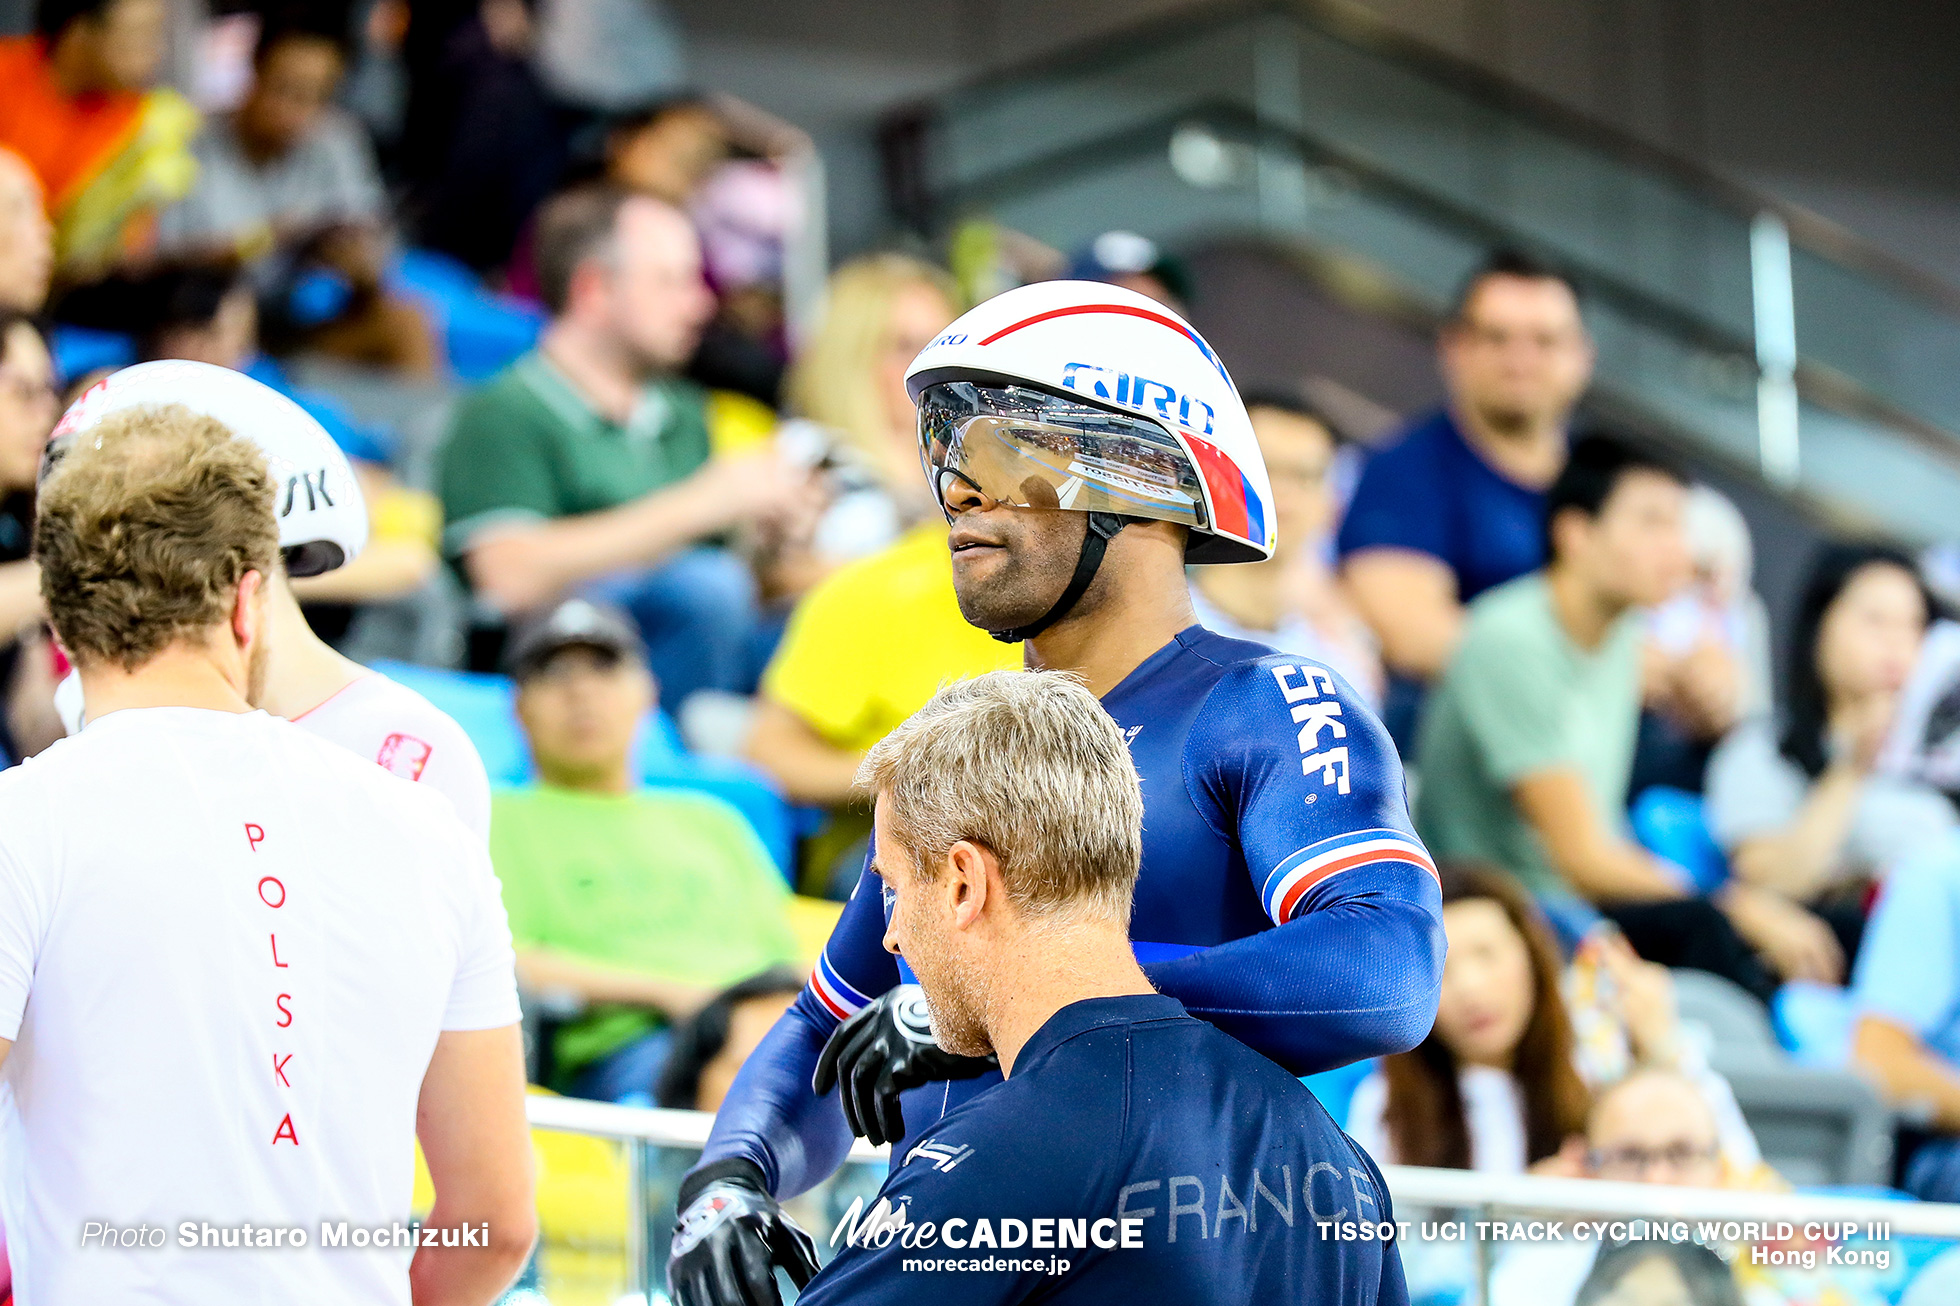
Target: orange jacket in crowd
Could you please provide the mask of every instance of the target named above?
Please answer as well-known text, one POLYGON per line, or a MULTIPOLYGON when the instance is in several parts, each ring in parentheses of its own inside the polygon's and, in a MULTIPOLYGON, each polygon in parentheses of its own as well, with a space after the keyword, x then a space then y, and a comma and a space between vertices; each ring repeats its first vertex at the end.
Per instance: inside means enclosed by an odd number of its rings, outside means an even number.
POLYGON ((40 178, 55 227, 57 267, 71 280, 101 273, 125 256, 146 250, 153 237, 155 212, 189 192, 197 167, 187 147, 200 122, 196 110, 174 90, 92 92, 72 97, 56 82, 44 40, 32 36, 0 39, 0 144, 20 155, 40 178))

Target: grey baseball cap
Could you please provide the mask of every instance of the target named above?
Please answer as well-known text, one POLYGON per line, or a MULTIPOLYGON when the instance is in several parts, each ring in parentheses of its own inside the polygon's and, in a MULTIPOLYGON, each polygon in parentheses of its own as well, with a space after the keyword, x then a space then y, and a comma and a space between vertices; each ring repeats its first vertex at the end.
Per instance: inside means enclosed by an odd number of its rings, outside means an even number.
POLYGON ((505 652, 505 669, 512 678, 520 682, 536 672, 553 655, 567 647, 587 647, 609 653, 619 658, 645 663, 646 648, 631 617, 616 607, 582 598, 570 598, 518 624, 512 633, 505 652))

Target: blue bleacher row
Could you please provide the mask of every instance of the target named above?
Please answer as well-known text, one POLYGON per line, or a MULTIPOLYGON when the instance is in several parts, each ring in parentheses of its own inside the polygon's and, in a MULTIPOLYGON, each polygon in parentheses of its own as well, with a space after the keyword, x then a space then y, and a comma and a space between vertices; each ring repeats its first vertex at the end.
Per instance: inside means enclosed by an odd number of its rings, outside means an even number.
MULTIPOLYGON (((533 346, 546 321, 542 308, 528 301, 486 290, 472 271, 447 255, 411 247, 398 252, 388 275, 388 289, 414 301, 426 312, 441 337, 449 366, 458 379, 469 384, 486 379, 533 346)), ((53 342, 59 374, 71 379, 101 368, 126 366, 136 361, 136 340, 130 335, 64 325, 56 327, 53 342)))
MULTIPOLYGON (((1890 1186, 1895 1120, 1875 1091, 1847 1070, 1856 1012, 1850 990, 1808 981, 1783 983, 1769 1011, 1736 984, 1703 972, 1676 970, 1672 972, 1681 1018, 1705 1030, 1711 1067, 1726 1077, 1768 1163, 1801 1189, 1862 1196, 1905 1197, 1890 1186)), ((1711 892, 1728 877, 1728 862, 1708 830, 1701 795, 1659 786, 1643 791, 1629 809, 1634 834, 1643 846, 1687 871, 1698 889, 1711 892)), ((1346 1120, 1355 1089, 1380 1063, 1366 1061, 1305 1077, 1304 1081, 1337 1120, 1346 1120)), ((1577 930, 1586 923, 1560 921, 1557 926, 1577 930)))

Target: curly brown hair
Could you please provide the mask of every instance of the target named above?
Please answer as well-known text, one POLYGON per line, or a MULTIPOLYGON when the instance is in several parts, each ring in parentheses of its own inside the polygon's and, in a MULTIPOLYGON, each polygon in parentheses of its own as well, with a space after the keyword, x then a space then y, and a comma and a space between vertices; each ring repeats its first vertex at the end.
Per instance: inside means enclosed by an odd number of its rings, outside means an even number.
POLYGON ((49 617, 66 650, 80 664, 111 662, 131 672, 175 642, 225 621, 237 583, 251 570, 270 576, 279 556, 273 482, 261 451, 216 420, 174 404, 135 408, 111 414, 75 438, 37 497, 33 547, 49 617))

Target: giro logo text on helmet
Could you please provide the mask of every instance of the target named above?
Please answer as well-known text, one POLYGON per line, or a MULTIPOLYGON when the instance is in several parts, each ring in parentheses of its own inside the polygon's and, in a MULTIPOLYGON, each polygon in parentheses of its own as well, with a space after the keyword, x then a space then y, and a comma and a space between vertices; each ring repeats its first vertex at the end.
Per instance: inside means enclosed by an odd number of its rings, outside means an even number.
POLYGON ((1068 613, 1093 580, 1109 542, 1132 521, 1168 521, 1186 527, 1185 559, 1200 564, 1262 561, 1272 555, 1276 535, 1270 484, 1244 404, 1222 363, 1194 329, 1162 305, 1119 287, 1084 281, 1053 281, 1018 287, 971 309, 922 351, 907 370, 906 386, 918 407, 922 466, 950 522, 955 516, 948 489, 978 493, 977 504, 1083 512, 1089 519, 1074 572, 1060 596, 1042 618, 989 633, 1010 642, 1036 637, 1068 613))
POLYGON ((1086 363, 1072 362, 1064 365, 1062 385, 1068 389, 1082 391, 1084 380, 1089 388, 1085 392, 1097 398, 1137 408, 1152 407, 1162 420, 1176 423, 1188 431, 1211 436, 1215 427, 1215 411, 1211 405, 1190 395, 1181 395, 1166 383, 1086 363))
POLYGON ((1061 506, 1107 518, 1095 529, 1113 532, 1126 520, 1155 517, 1188 525, 1187 561, 1202 564, 1258 561, 1271 556, 1276 535, 1269 480, 1241 398, 1221 360, 1195 329, 1161 304, 1114 285, 1054 280, 1019 287, 976 306, 923 349, 907 370, 906 387, 921 408, 921 454, 936 489, 951 480, 980 489, 995 501, 1030 507, 1024 487, 1030 474, 1049 481, 1061 506), (1138 495, 1137 484, 1173 487, 1172 497, 1138 495), (1070 479, 1107 486, 1109 494, 1082 493, 1070 479), (1122 429, 1125 417, 1149 423, 1152 429, 1122 429))

